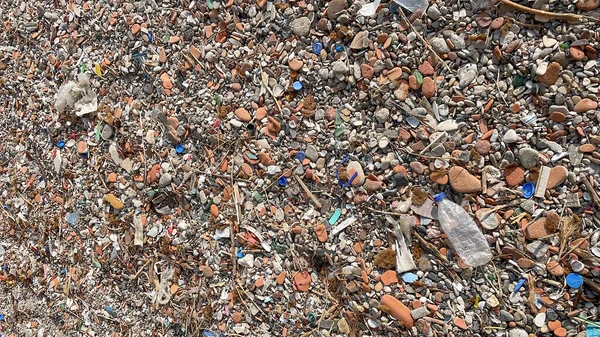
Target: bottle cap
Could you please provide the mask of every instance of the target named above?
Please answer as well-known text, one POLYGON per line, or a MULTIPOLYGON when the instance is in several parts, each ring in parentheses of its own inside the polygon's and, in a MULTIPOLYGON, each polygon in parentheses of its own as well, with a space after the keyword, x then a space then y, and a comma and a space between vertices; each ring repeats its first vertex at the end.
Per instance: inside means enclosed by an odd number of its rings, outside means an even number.
POLYGON ((179 155, 180 154, 184 152, 184 146, 180 144, 176 145, 176 151, 179 155))
POLYGON ((303 151, 298 151, 295 156, 299 161, 303 161, 306 157, 305 152, 303 151))
POLYGON ((287 178, 283 176, 278 179, 278 183, 281 187, 285 187, 287 184, 287 178))
POLYGON ((576 273, 571 273, 566 276, 566 281, 568 286, 576 289, 581 287, 584 281, 582 276, 576 273))
POLYGON ((65 142, 63 140, 59 140, 56 144, 58 148, 62 149, 65 146, 65 142))
POLYGON ((317 42, 313 44, 312 49, 313 53, 319 55, 323 48, 323 44, 321 42, 317 42))
POLYGON ((440 193, 434 196, 434 201, 437 202, 438 202, 445 198, 446 196, 444 192, 443 192, 441 193, 440 193))
POLYGON ((535 186, 531 183, 527 183, 523 185, 522 190, 523 193, 525 198, 529 199, 530 198, 534 195, 535 190, 535 186))
POLYGON ((299 91, 302 90, 303 86, 303 84, 299 81, 297 81, 293 83, 293 88, 295 91, 299 91))

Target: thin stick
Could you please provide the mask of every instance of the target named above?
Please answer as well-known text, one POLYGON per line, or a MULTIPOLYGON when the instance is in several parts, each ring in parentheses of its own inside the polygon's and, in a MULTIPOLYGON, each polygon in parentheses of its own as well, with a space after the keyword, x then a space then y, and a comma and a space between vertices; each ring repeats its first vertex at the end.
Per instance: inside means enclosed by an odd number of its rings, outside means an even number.
MULTIPOLYGON (((233 220, 230 225, 231 247, 231 256, 233 267, 233 280, 238 281, 237 274, 237 263, 235 249, 235 226, 233 220)), ((240 210, 238 202, 239 196, 239 189, 237 183, 233 185, 233 177, 231 173, 231 182, 234 187, 234 200, 236 212, 236 217, 238 225, 240 224, 241 218, 240 210)))
POLYGON ((310 198, 314 203, 317 208, 321 208, 323 206, 322 205, 319 201, 314 195, 308 188, 306 185, 298 175, 294 175, 294 177, 298 183, 299 183, 303 190, 307 193, 310 198))
POLYGON ((557 13, 536 9, 532 9, 532 8, 515 3, 509 0, 500 0, 500 4, 501 3, 519 10, 530 14, 546 16, 546 17, 559 19, 567 21, 582 21, 583 18, 594 21, 597 20, 591 17, 577 14, 569 13, 557 13))
POLYGON ((414 230, 413 229, 412 233, 419 241, 424 246, 431 251, 433 251, 436 256, 445 263, 449 262, 447 258, 439 252, 439 251, 435 246, 428 242, 422 237, 414 230))
POLYGON ((279 102, 271 89, 269 88, 267 79, 268 79, 267 75, 263 72, 262 65, 259 64, 259 66, 261 74, 261 81, 265 88, 273 98, 277 107, 279 112, 283 111, 280 105, 279 102))
POLYGON ((152 260, 148 260, 137 272, 135 275, 129 276, 129 280, 133 280, 137 278, 143 271, 146 266, 152 262, 152 260))
POLYGON ((591 183, 587 177, 583 174, 581 174, 580 177, 582 180, 588 192, 591 196, 593 200, 594 203, 599 207, 600 207, 600 198, 597 193, 596 191, 591 184, 591 183))

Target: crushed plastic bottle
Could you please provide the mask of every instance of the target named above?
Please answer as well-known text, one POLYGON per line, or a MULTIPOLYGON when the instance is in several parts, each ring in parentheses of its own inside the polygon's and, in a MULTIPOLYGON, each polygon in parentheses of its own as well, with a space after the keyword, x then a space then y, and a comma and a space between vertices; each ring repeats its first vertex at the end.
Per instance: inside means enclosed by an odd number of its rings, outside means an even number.
POLYGON ((456 251, 462 260, 468 265, 472 267, 480 266, 489 262, 492 257, 489 246, 482 232, 472 218, 462 207, 447 199, 445 193, 441 193, 433 197, 438 206, 438 215, 441 226, 456 251))

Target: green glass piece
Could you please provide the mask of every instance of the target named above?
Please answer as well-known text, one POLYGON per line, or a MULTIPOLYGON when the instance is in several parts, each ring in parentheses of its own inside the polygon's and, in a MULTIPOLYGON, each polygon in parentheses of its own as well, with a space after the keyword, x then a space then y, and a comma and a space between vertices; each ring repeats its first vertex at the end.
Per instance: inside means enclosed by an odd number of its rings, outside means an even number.
POLYGON ((512 83, 513 87, 519 87, 524 85, 524 81, 522 76, 518 75, 517 75, 513 78, 512 83))

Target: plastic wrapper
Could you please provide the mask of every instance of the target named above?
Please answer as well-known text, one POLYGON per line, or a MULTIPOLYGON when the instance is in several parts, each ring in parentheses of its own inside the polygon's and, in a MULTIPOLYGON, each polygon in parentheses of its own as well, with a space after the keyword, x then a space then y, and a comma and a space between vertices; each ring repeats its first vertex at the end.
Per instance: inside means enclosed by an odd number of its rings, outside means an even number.
POLYGON ((59 113, 63 113, 67 107, 74 109, 77 116, 82 116, 96 111, 98 106, 98 101, 96 93, 92 89, 89 82, 89 75, 83 74, 79 74, 78 77, 77 82, 71 81, 66 84, 58 91, 54 107, 59 113))

